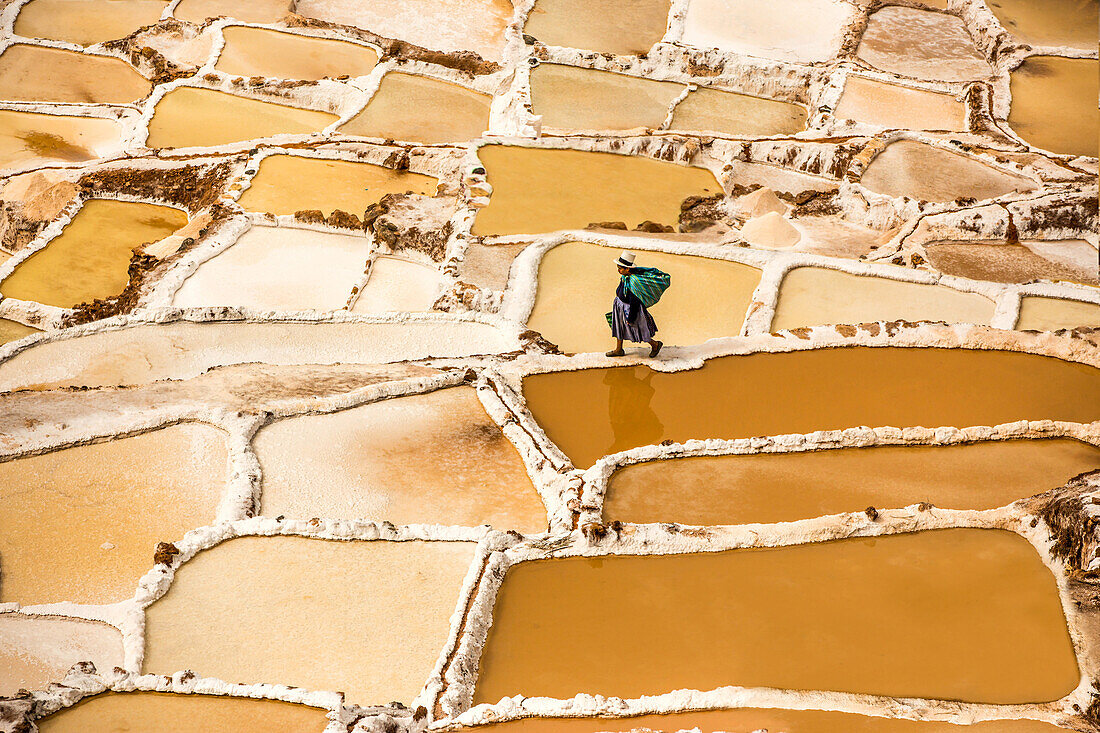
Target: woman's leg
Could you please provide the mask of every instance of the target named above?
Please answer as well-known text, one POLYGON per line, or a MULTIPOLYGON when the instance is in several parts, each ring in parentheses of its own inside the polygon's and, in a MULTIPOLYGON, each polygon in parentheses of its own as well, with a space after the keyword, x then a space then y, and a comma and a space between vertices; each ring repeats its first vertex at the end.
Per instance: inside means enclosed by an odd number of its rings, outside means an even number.
POLYGON ((650 357, 656 357, 659 353, 664 343, 655 339, 652 339, 648 342, 651 347, 650 357))
POLYGON ((606 353, 606 356, 619 356, 624 355, 623 344, 623 338, 616 338, 616 344, 615 349, 606 353))

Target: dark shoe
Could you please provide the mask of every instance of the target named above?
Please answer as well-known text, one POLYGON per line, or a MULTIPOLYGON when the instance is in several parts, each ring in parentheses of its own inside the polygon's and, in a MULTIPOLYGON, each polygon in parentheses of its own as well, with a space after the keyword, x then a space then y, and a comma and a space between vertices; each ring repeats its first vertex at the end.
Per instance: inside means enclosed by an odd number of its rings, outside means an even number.
POLYGON ((606 352, 604 356, 611 357, 625 356, 625 351, 621 350, 611 350, 613 351, 606 352))
POLYGON ((655 345, 651 347, 650 358, 656 357, 660 352, 663 346, 663 342, 657 340, 655 345))

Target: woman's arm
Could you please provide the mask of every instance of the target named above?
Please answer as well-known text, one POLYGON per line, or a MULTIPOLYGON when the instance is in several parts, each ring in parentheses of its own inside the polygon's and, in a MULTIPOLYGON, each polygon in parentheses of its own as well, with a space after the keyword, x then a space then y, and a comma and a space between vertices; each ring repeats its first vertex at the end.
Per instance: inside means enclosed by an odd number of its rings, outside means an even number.
POLYGON ((628 320, 632 322, 638 318, 643 304, 638 297, 629 290, 629 288, 624 287, 620 289, 624 292, 622 298, 628 306, 628 320))

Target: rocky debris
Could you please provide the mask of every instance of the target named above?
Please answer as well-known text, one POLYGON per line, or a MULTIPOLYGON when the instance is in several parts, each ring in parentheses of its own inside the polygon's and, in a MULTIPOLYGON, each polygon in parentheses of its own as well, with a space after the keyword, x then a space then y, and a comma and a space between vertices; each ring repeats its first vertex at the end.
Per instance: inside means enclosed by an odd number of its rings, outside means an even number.
POLYGON ((649 233, 674 233, 675 229, 671 226, 661 224, 647 219, 635 227, 635 231, 639 231, 649 233))
POLYGON ((834 216, 839 214, 843 211, 839 201, 839 191, 834 189, 829 191, 807 190, 794 195, 788 194, 779 194, 780 198, 793 204, 794 208, 790 214, 791 218, 797 218, 807 216, 834 216))
POLYGON ((453 230, 451 219, 457 210, 457 201, 447 198, 435 198, 414 194, 390 194, 382 198, 378 205, 381 212, 368 210, 363 217, 369 221, 367 228, 374 232, 376 240, 388 247, 390 251, 413 250, 426 254, 436 261, 441 262, 445 255, 447 241, 453 230))
POLYGON ((104 167, 87 173, 80 178, 79 184, 82 195, 89 197, 105 194, 121 194, 154 202, 165 202, 185 208, 189 213, 195 213, 216 203, 233 172, 235 161, 223 161, 213 164, 189 164, 180 166, 141 168, 119 167, 104 167))
POLYGON ((602 222, 596 222, 590 223, 584 228, 588 230, 619 230, 626 231, 628 228, 625 222, 617 221, 606 221, 602 222))
POLYGON ((175 557, 181 552, 174 544, 165 542, 158 542, 154 555, 154 563, 161 565, 171 565, 175 557))
POLYGON ((312 224, 317 224, 322 225, 326 223, 325 215, 322 211, 314 209, 309 210, 298 210, 293 215, 295 220, 303 223, 312 224))
POLYGON ((103 46, 108 50, 116 53, 124 58, 155 85, 162 84, 194 75, 203 60, 195 58, 193 63, 189 63, 181 58, 169 58, 164 52, 169 47, 179 48, 178 38, 181 33, 185 33, 183 23, 174 19, 170 19, 149 27, 141 29, 122 39, 104 42, 103 46), (161 43, 165 44, 160 48, 155 47, 161 43))
POLYGON ((1053 545, 1051 553, 1066 564, 1067 570, 1072 574, 1084 574, 1092 562, 1100 556, 1100 512, 1087 510, 1086 505, 1096 506, 1093 494, 1100 485, 1100 471, 1093 471, 1073 478, 1062 487, 1034 497, 1027 502, 1028 508, 1050 528, 1053 545))
POLYGON ((362 223, 356 215, 337 209, 324 221, 328 226, 345 229, 360 230, 364 228, 362 223))
POLYGON ((678 220, 678 228, 681 233, 695 233, 713 226, 727 217, 724 207, 724 195, 716 194, 708 197, 702 196, 688 196, 681 204, 681 210, 678 220))
POLYGON ((561 354, 559 347, 546 339, 539 332, 532 330, 526 330, 519 335, 519 339, 525 350, 545 354, 561 354))
POLYGON ((447 312, 458 312, 469 311, 492 312, 499 309, 500 299, 500 294, 485 290, 476 285, 457 280, 453 285, 440 296, 433 304, 432 309, 447 312))
POLYGON ((18 251, 35 239, 48 224, 60 214, 62 210, 76 198, 79 190, 76 184, 68 181, 62 181, 51 184, 36 194, 28 192, 28 197, 23 200, 16 199, 0 201, 0 248, 13 253, 18 251))

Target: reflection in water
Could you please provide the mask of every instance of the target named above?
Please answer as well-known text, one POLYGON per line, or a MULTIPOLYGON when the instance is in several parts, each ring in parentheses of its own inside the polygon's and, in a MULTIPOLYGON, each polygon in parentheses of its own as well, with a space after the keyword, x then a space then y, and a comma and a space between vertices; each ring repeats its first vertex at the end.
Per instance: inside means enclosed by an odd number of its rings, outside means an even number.
POLYGON ((654 372, 644 367, 635 367, 628 369, 610 369, 605 374, 602 383, 608 387, 608 415, 614 436, 614 440, 607 453, 613 453, 636 446, 640 437, 644 444, 658 443, 664 432, 664 427, 650 404, 656 390, 651 384, 654 372), (639 377, 639 372, 643 372, 645 377, 639 377))

